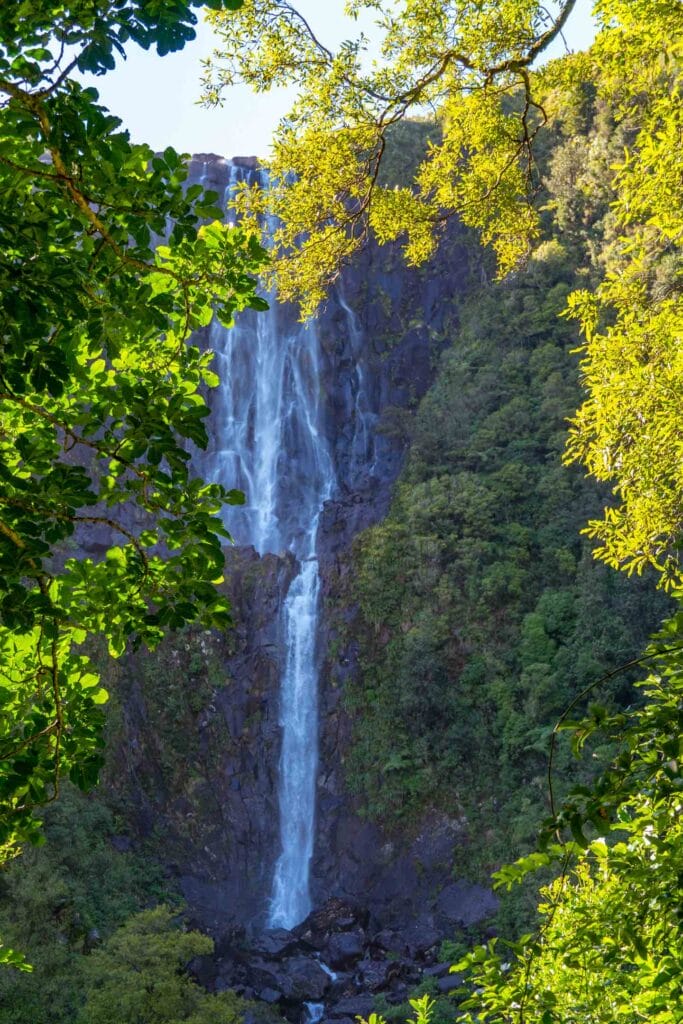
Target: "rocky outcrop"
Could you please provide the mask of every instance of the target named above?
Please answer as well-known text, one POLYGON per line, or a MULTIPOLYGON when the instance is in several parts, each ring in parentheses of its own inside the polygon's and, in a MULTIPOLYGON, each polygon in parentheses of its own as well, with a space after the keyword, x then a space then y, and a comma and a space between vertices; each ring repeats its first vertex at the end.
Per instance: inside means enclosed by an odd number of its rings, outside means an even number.
POLYGON ((241 932, 222 947, 220 956, 212 961, 197 961, 193 966, 197 977, 209 988, 220 989, 229 985, 245 997, 276 1005, 283 1015, 297 1024, 306 1020, 306 1004, 317 1004, 317 1011, 323 1019, 332 1021, 355 1020, 359 1015, 366 1019, 373 1010, 375 998, 381 996, 390 1003, 397 1004, 406 1000, 410 991, 422 980, 434 979, 434 991, 445 995, 454 991, 462 984, 462 976, 451 972, 449 963, 438 961, 439 948, 433 932, 424 931, 422 939, 412 946, 400 934, 375 930, 366 910, 357 904, 336 898, 328 901, 291 932, 268 932, 250 943, 241 932))
POLYGON ((278 717, 280 622, 278 612, 295 569, 293 558, 259 555, 247 548, 227 551, 226 590, 231 599, 236 626, 225 636, 203 631, 189 631, 164 642, 156 652, 130 654, 119 667, 111 688, 120 703, 119 715, 113 715, 106 784, 133 831, 159 857, 178 884, 194 923, 218 936, 239 922, 262 921, 278 834, 276 786, 280 736, 278 717))

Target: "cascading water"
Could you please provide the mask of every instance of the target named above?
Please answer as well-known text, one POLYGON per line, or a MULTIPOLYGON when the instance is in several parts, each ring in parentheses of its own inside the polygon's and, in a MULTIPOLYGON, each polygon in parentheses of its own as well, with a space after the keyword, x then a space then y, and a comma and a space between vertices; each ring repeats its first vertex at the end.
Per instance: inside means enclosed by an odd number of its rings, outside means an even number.
MULTIPOLYGON (((238 544, 252 544, 259 553, 291 551, 299 562, 299 571, 290 586, 283 610, 283 633, 287 645, 281 681, 280 722, 283 731, 279 783, 281 851, 275 867, 268 925, 291 928, 310 912, 309 873, 313 849, 318 736, 316 639, 318 630, 320 581, 316 553, 316 539, 321 508, 334 492, 335 480, 331 456, 323 430, 320 400, 319 342, 315 324, 284 327, 274 300, 268 313, 244 313, 235 327, 227 331, 214 321, 209 336, 222 386, 212 400, 214 447, 203 459, 204 478, 244 490, 247 504, 230 510, 229 527, 238 544)), ((232 167, 229 188, 245 170, 232 167)))
POLYGON ((352 354, 355 360, 353 387, 353 407, 350 419, 353 425, 353 434, 350 446, 349 478, 348 483, 352 486, 373 473, 377 456, 375 440, 375 429, 378 417, 371 407, 367 391, 362 359, 364 340, 362 331, 356 312, 351 308, 346 300, 342 286, 338 284, 336 292, 337 299, 344 314, 352 354))
POLYGON ((309 867, 313 851, 313 832, 317 759, 317 676, 315 652, 318 614, 319 577, 317 561, 311 556, 291 585, 284 608, 285 635, 287 647, 285 668, 281 686, 281 723, 284 728, 280 764, 280 822, 281 852, 275 868, 269 924, 273 927, 291 928, 306 916, 311 909, 309 893, 309 867))

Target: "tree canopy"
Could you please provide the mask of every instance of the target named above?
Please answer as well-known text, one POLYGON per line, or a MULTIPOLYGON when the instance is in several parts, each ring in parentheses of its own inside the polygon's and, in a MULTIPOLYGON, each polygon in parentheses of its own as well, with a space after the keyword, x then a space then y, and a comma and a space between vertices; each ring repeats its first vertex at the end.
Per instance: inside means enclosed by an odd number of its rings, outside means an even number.
POLYGON ((494 246, 503 273, 516 266, 537 231, 537 215, 529 199, 535 181, 531 145, 540 125, 547 120, 534 62, 560 33, 575 4, 575 0, 552 5, 554 14, 536 0, 512 0, 456 5, 437 0, 403 2, 397 10, 376 0, 350 0, 345 9, 354 18, 364 9, 376 11, 381 42, 378 58, 368 67, 365 36, 344 42, 335 53, 316 37, 315 30, 287 0, 247 0, 230 27, 219 12, 210 17, 223 41, 206 73, 206 102, 220 102, 222 87, 242 80, 261 92, 291 82, 299 87, 299 98, 274 139, 268 191, 246 190, 240 207, 255 214, 267 207, 283 219, 274 237, 275 271, 281 295, 299 300, 309 313, 323 300, 326 285, 371 234, 381 242, 404 236, 407 259, 416 264, 431 254, 444 219, 456 212, 494 246), (391 127, 410 113, 436 113, 443 134, 418 169, 414 186, 396 188, 378 183, 381 164, 391 127))
POLYGON ((209 954, 213 949, 213 940, 198 931, 180 931, 169 908, 161 906, 130 917, 102 947, 84 960, 83 970, 86 1001, 78 1020, 85 1024, 165 1024, 241 1024, 247 1005, 230 991, 210 995, 187 975, 187 965, 193 958, 209 954))
POLYGON ((464 1022, 490 1024, 550 1024, 572 1020, 600 1024, 630 1024, 635 1021, 677 1024, 683 1012, 681 977, 683 935, 680 908, 683 855, 681 800, 683 778, 680 770, 682 685, 683 618, 680 612, 667 622, 645 653, 652 670, 641 685, 645 701, 638 710, 603 717, 598 708, 591 719, 578 723, 566 721, 579 751, 592 731, 616 742, 618 754, 590 788, 578 787, 547 825, 542 850, 498 871, 495 884, 509 888, 537 869, 556 862, 561 869, 554 882, 540 890, 540 927, 508 945, 495 940, 467 955, 454 969, 468 969, 473 990, 462 1004, 464 1022), (567 827, 571 838, 560 844, 556 841, 567 827))
MULTIPOLYGON (((102 74, 112 68, 130 41, 166 54, 194 36, 196 1, 167 4, 119 0, 105 8, 79 0, 61 3, 29 1, 2 5, 0 16, 0 550, 0 847, 6 855, 20 840, 39 838, 33 808, 55 798, 64 774, 85 788, 96 780, 101 757, 102 705, 107 699, 83 645, 93 635, 104 637, 112 654, 120 654, 127 640, 154 645, 166 630, 194 620, 221 626, 230 621, 227 601, 217 591, 228 534, 219 515, 225 504, 242 502, 243 495, 192 476, 189 447, 207 445, 207 407, 201 388, 217 384, 208 355, 190 337, 215 314, 226 325, 240 308, 265 308, 254 279, 266 257, 258 242, 243 229, 224 225, 217 194, 186 184, 185 158, 170 148, 156 155, 146 145, 133 145, 120 122, 98 103, 98 92, 75 79, 76 70, 102 74), (91 532, 102 528, 107 538, 100 557, 75 557, 91 532)), ((212 0, 214 9, 239 7, 241 0, 212 0)))
POLYGON ((535 0, 449 4, 440 0, 391 6, 375 0, 352 0, 346 7, 352 16, 364 9, 377 11, 381 46, 378 59, 368 63, 363 35, 332 52, 288 0, 248 0, 225 31, 225 14, 211 15, 224 42, 207 69, 206 101, 219 102, 223 86, 241 79, 260 91, 292 81, 300 86, 299 98, 275 137, 268 190, 245 189, 237 203, 252 218, 271 210, 282 220, 275 233, 273 270, 282 295, 300 300, 304 313, 311 313, 322 299, 327 285, 367 238, 400 239, 409 263, 419 263, 432 253, 445 220, 456 214, 496 251, 501 276, 521 265, 540 229, 542 181, 534 155, 534 139, 569 109, 585 87, 594 90, 625 134, 625 151, 611 182, 615 230, 602 285, 594 292, 579 291, 569 298, 568 314, 578 318, 586 340, 583 372, 589 396, 574 420, 566 458, 581 460, 595 477, 612 482, 617 504, 588 527, 600 543, 595 554, 609 563, 635 572, 653 564, 667 587, 682 582, 678 540, 683 519, 680 433, 675 412, 680 406, 681 243, 682 133, 680 82, 682 4, 677 0, 601 0, 594 6, 599 32, 591 50, 539 64, 540 58, 571 16, 574 0, 547 7, 535 0), (381 183, 380 168, 392 127, 405 116, 433 111, 442 137, 431 140, 412 184, 400 187, 381 183))
POLYGON ((683 308, 683 151, 683 105, 681 93, 681 61, 683 57, 683 4, 628 1, 599 4, 605 26, 590 52, 591 74, 600 95, 628 136, 623 158, 613 166, 612 201, 614 239, 605 259, 604 279, 593 293, 583 290, 569 296, 568 315, 578 318, 585 340, 581 365, 587 398, 572 421, 566 461, 581 461, 596 479, 612 482, 617 504, 588 526, 589 535, 600 541, 595 554, 614 567, 639 572, 648 564, 655 567, 665 587, 680 586, 683 576, 680 547, 683 518, 683 442, 681 437, 683 308))

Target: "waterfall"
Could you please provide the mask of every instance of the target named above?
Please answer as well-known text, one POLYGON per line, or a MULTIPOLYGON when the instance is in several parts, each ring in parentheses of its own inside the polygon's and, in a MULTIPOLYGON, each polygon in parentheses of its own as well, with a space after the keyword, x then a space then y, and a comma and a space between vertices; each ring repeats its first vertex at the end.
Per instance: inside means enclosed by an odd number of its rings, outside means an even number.
POLYGON ((281 852, 275 868, 269 923, 272 927, 291 928, 306 916, 311 909, 309 893, 309 867, 313 849, 313 833, 317 760, 317 676, 315 650, 318 615, 319 578, 317 562, 313 558, 303 563, 301 571, 292 583, 284 607, 286 662, 281 687, 281 724, 284 728, 280 764, 280 822, 281 852))
MULTIPOLYGON (((210 329, 210 344, 222 384, 212 399, 213 448, 202 460, 204 478, 244 490, 247 504, 229 510, 226 522, 237 544, 252 544, 259 553, 291 551, 299 562, 298 573, 291 583, 282 612, 282 629, 286 645, 280 692, 281 753, 279 770, 280 854, 275 867, 268 925, 291 928, 310 912, 309 873, 313 849, 318 741, 316 637, 318 632, 320 579, 315 544, 322 505, 333 494, 335 479, 331 455, 322 427, 318 335, 315 324, 297 325, 284 318, 272 296, 268 313, 245 312, 230 331, 214 321, 210 329)), ((231 166, 229 189, 241 174, 252 173, 231 166)))
POLYGON ((375 468, 377 456, 375 440, 375 430, 378 417, 371 407, 370 400, 367 390, 362 358, 363 354, 364 338, 358 316, 346 300, 341 281, 336 288, 337 300, 344 314, 351 351, 355 361, 352 394, 353 408, 349 410, 353 431, 350 447, 348 482, 351 486, 357 485, 361 480, 371 476, 375 468))

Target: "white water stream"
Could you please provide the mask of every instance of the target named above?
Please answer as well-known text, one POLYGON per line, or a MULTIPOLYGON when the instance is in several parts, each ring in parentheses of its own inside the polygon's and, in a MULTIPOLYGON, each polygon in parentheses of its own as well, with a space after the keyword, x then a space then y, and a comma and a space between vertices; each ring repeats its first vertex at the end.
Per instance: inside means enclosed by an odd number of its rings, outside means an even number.
MULTIPOLYGON (((320 580, 316 555, 316 540, 321 509, 336 488, 332 460, 323 429, 320 399, 319 342, 315 324, 303 326, 285 322, 273 298, 269 313, 243 313, 230 331, 213 322, 209 346, 216 352, 214 367, 221 379, 220 393, 213 400, 212 432, 217 442, 204 464, 204 477, 245 491, 247 505, 230 510, 228 526, 237 544, 252 544, 259 553, 291 551, 299 562, 299 572, 292 582, 282 611, 286 651, 281 682, 280 721, 283 732, 279 772, 280 854, 275 867, 268 920, 269 926, 291 928, 310 912, 309 873, 313 849, 318 742, 316 637, 318 632, 320 580)), ((231 187, 240 171, 232 167, 231 187)))
POLYGON ((351 351, 355 359, 353 389, 354 397, 352 415, 353 435, 350 447, 349 481, 352 485, 374 472, 377 456, 375 445, 375 429, 378 417, 371 409, 366 389, 362 358, 364 339, 360 323, 357 314, 347 303, 341 283, 338 283, 336 296, 344 315, 351 351))

